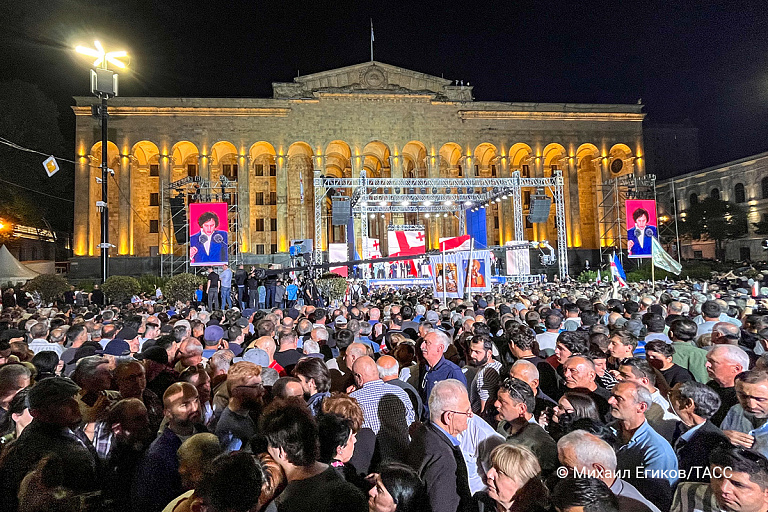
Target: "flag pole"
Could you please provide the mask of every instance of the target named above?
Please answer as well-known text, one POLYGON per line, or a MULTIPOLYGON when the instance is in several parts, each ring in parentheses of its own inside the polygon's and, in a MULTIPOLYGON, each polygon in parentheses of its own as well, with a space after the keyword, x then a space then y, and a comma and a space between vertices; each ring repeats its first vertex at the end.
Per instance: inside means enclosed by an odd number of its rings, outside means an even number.
POLYGON ((652 274, 652 293, 655 292, 655 268, 654 259, 652 256, 651 260, 652 274))
POLYGON ((372 63, 374 60, 374 52, 373 48, 374 44, 374 34, 372 18, 370 20, 371 31, 370 36, 370 59, 372 63))
POLYGON ((467 299, 471 297, 471 271, 473 263, 473 250, 474 238, 470 238, 470 245, 469 256, 466 275, 464 288, 463 292, 463 296, 467 299))
POLYGON ((442 267, 442 272, 443 304, 444 309, 447 303, 446 300, 446 275, 445 252, 445 244, 443 243, 439 245, 441 245, 442 267))

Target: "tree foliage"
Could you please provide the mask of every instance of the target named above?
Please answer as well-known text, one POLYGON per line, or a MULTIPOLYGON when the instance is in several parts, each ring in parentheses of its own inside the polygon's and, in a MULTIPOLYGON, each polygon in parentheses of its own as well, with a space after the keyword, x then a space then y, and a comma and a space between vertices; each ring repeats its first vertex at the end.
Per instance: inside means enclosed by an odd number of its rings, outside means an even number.
POLYGON ((206 283, 206 278, 195 274, 185 273, 177 274, 168 279, 163 288, 161 288, 164 296, 169 302, 174 303, 178 301, 186 302, 185 301, 194 299, 195 293, 199 285, 206 283))
POLYGON ((727 240, 733 240, 745 236, 748 232, 747 214, 743 208, 737 204, 712 197, 708 197, 691 206, 686 210, 679 227, 681 233, 697 240, 715 240, 719 259, 723 257, 722 243, 727 240))
POLYGON ((47 304, 60 297, 69 289, 69 285, 65 278, 58 274, 41 274, 34 278, 26 285, 26 289, 31 292, 39 292, 43 303, 47 304))
POLYGON ((141 292, 141 287, 137 279, 129 276, 109 276, 101 288, 111 303, 124 303, 129 302, 132 296, 141 292))
POLYGON ((317 288, 321 295, 332 301, 335 300, 343 300, 347 287, 347 282, 345 278, 333 273, 326 273, 316 280, 317 288))

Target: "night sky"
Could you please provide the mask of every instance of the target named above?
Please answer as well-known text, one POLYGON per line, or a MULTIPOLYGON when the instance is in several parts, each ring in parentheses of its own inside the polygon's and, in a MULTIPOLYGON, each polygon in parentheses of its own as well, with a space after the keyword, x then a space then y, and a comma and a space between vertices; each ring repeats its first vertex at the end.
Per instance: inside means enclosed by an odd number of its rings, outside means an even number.
POLYGON ((680 122, 687 118, 700 130, 701 165, 708 166, 768 150, 768 18, 765 1, 631 1, 403 2, 292 2, 103 0, 26 0, 0 2, 0 46, 3 80, 18 78, 34 83, 59 105, 67 156, 72 157, 75 119, 69 107, 75 95, 89 95, 88 60, 71 52, 75 44, 91 45, 96 37, 109 48, 130 50, 132 72, 121 74, 120 96, 221 96, 270 97, 272 81, 291 81, 294 76, 369 61, 370 17, 375 21, 375 60, 473 84, 476 99, 537 102, 636 103, 641 97, 650 123, 680 122))

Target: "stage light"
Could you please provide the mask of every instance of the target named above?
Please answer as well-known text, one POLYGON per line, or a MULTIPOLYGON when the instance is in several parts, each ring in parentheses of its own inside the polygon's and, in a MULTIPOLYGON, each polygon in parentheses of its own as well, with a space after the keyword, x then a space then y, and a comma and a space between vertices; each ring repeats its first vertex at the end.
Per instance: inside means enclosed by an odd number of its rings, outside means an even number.
POLYGON ((423 204, 425 205, 423 206, 431 206, 433 204, 431 200, 425 200, 423 204))
POLYGON ((468 201, 465 201, 464 205, 467 206, 472 206, 473 203, 471 201, 467 200, 468 201))
POLYGON ((363 201, 360 203, 362 204, 360 205, 364 207, 368 205, 367 201, 363 201))
POLYGON ((405 200, 401 202, 401 205, 403 206, 407 206, 411 203, 407 200, 405 200))
POLYGON ((450 200, 446 200, 444 203, 445 206, 450 206, 454 203, 450 200))
POLYGON ((445 213, 443 215, 444 218, 446 218, 449 216, 447 215, 449 214, 445 213))
POLYGON ((425 218, 429 218, 430 216, 430 212, 429 214, 428 212, 424 214, 425 218))
POLYGON ((481 207, 481 208, 485 209, 486 208, 486 204, 482 204, 481 207))
POLYGON ((371 219, 375 219, 376 217, 376 215, 375 214, 371 214, 370 217, 371 219))
POLYGON ((380 201, 379 206, 386 207, 388 205, 387 201, 380 201))
POLYGON ((508 196, 506 193, 502 195, 502 199, 506 200, 507 198, 508 200, 508 196))
POLYGON ((497 197, 495 200, 496 203, 500 203, 501 201, 501 199, 497 197))

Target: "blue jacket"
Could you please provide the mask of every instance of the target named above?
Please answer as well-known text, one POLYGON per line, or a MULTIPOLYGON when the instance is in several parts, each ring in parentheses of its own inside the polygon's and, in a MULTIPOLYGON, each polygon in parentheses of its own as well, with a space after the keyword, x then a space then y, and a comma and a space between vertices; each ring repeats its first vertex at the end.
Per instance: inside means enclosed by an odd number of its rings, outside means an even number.
POLYGON ((636 233, 636 228, 630 228, 627 232, 627 240, 635 243, 629 253, 630 256, 645 255, 652 255, 652 237, 658 238, 657 228, 655 226, 647 225, 645 229, 645 234, 642 246, 639 242, 638 236, 636 233))
POLYGON ((206 253, 204 245, 200 240, 201 235, 204 236, 202 232, 198 232, 190 237, 190 250, 196 248, 197 252, 193 259, 193 263, 223 263, 227 262, 227 255, 228 235, 226 231, 216 230, 211 237, 210 252, 206 253))

